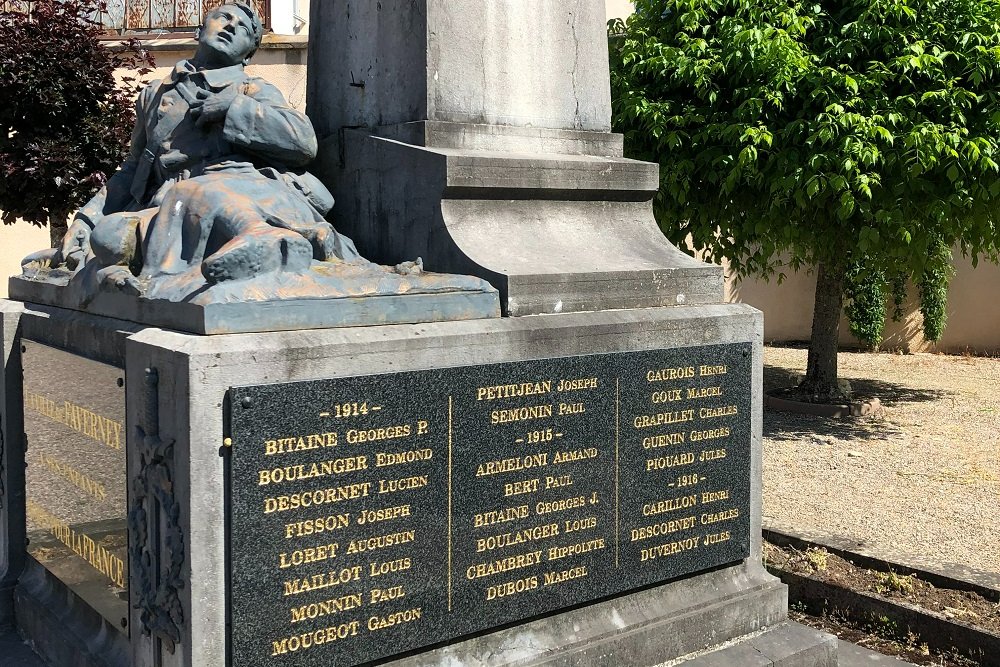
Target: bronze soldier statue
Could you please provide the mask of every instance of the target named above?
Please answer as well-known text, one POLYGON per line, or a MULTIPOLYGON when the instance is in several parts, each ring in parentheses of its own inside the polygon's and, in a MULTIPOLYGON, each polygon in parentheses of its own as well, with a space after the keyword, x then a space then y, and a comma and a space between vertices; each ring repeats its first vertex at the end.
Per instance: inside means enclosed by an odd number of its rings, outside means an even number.
POLYGON ((197 50, 192 60, 179 62, 168 77, 145 88, 138 97, 130 153, 121 168, 75 216, 60 248, 34 254, 24 261, 77 271, 71 280, 85 296, 99 290, 118 290, 137 295, 175 300, 206 285, 284 271, 305 271, 314 260, 364 263, 350 240, 337 233, 323 217, 333 205, 333 197, 318 179, 302 169, 316 156, 317 140, 309 118, 290 107, 276 87, 243 71, 262 41, 263 24, 253 7, 236 1, 209 12, 199 32, 197 50))

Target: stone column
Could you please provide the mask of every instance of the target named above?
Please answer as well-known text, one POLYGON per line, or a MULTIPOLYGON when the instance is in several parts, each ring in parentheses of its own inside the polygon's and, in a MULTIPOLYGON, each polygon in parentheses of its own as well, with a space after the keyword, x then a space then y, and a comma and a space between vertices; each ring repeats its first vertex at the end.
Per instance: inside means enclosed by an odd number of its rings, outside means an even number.
POLYGON ((504 314, 515 315, 722 302, 722 269, 697 262, 667 243, 652 216, 652 199, 658 187, 657 165, 622 158, 622 136, 611 133, 608 55, 603 0, 383 0, 379 2, 330 0, 312 4, 307 110, 321 138, 320 172, 337 196, 333 224, 355 240, 364 255, 388 264, 422 257, 428 270, 473 274, 491 281, 500 290, 504 314))

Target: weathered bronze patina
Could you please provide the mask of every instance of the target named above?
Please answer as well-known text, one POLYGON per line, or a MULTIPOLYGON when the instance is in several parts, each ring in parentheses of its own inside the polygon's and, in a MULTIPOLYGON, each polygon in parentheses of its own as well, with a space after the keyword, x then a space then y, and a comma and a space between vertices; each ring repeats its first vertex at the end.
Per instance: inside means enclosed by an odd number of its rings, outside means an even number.
POLYGON ((22 280, 66 286, 58 305, 85 308, 100 295, 111 293, 148 299, 204 305, 253 301, 493 291, 487 283, 471 277, 424 273, 419 261, 392 268, 374 265, 361 257, 351 240, 335 231, 324 218, 333 205, 333 197, 321 181, 304 169, 317 153, 317 139, 308 117, 290 107, 277 88, 261 79, 247 75, 244 68, 260 44, 264 27, 252 6, 235 2, 221 6, 207 15, 193 59, 179 62, 168 77, 147 87, 139 94, 129 156, 121 168, 76 215, 60 247, 35 253, 24 260, 22 280))

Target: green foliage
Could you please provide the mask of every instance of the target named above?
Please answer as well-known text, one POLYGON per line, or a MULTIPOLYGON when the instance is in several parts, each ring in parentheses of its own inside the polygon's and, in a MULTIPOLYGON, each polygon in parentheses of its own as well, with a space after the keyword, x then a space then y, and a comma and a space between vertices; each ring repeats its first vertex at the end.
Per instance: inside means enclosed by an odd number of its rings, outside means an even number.
POLYGON ((942 242, 936 245, 933 249, 926 267, 920 276, 917 285, 920 297, 920 307, 923 318, 923 338, 930 342, 938 342, 942 336, 947 320, 947 293, 950 280, 953 274, 951 250, 947 245, 942 242))
MULTIPOLYGON (((881 289, 887 275, 897 297, 900 277, 923 275, 939 243, 997 261, 1000 177, 1000 0, 841 0, 823 3, 794 0, 635 0, 636 14, 610 24, 614 130, 624 133, 627 155, 661 163, 661 187, 653 202, 657 218, 666 235, 677 243, 689 236, 710 261, 725 257, 739 274, 770 276, 786 252, 794 268, 822 263, 837 272, 862 263, 881 289)), ((854 304, 873 303, 875 285, 860 293, 854 304)), ((876 340, 871 316, 864 317, 864 337, 876 340)))
POLYGON ((0 90, 4 91, 0 107, 0 209, 5 223, 12 223, 19 217, 43 227, 51 215, 64 216, 92 195, 123 160, 133 120, 132 97, 126 85, 118 85, 113 77, 116 68, 138 66, 141 57, 151 64, 147 57, 134 49, 115 54, 100 42, 101 28, 89 18, 105 4, 96 0, 40 0, 30 3, 0 3, 0 90))
POLYGON ((887 314, 886 303, 886 292, 889 284, 884 271, 878 268, 867 268, 865 260, 854 262, 848 267, 845 282, 846 313, 852 334, 860 341, 872 349, 878 349, 881 343, 887 314))

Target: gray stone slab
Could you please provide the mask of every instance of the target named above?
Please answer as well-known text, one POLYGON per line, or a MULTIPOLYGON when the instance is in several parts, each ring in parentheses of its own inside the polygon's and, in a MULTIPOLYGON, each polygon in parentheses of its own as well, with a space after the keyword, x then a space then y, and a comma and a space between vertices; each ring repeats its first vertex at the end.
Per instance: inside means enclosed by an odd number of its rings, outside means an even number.
POLYGON ((623 136, 617 133, 535 127, 526 127, 422 120, 384 126, 375 129, 378 136, 414 145, 447 149, 484 151, 501 153, 582 155, 612 157, 623 157, 623 136))
POLYGON ((838 667, 902 667, 914 664, 893 657, 878 653, 845 641, 838 641, 838 667))
POLYGON ((825 667, 837 664, 837 650, 838 640, 833 636, 793 622, 783 622, 769 628, 764 632, 740 641, 730 646, 698 656, 681 663, 684 667, 825 667))
POLYGON ((43 304, 198 334, 216 334, 429 322, 499 317, 499 307, 496 292, 453 292, 434 294, 408 294, 328 299, 297 299, 200 304, 134 297, 121 293, 101 292, 84 307, 65 286, 31 280, 16 276, 9 279, 10 298, 43 304))
POLYGON ((500 290, 502 311, 511 316, 632 308, 719 303, 723 300, 723 268, 695 260, 666 241, 653 216, 652 198, 658 187, 655 165, 615 158, 546 154, 493 153, 418 146, 379 137, 361 129, 342 132, 344 159, 340 160, 331 145, 324 145, 319 168, 332 183, 339 202, 333 213, 335 226, 354 239, 363 253, 377 262, 396 263, 411 255, 422 256, 428 270, 479 276, 500 290))

